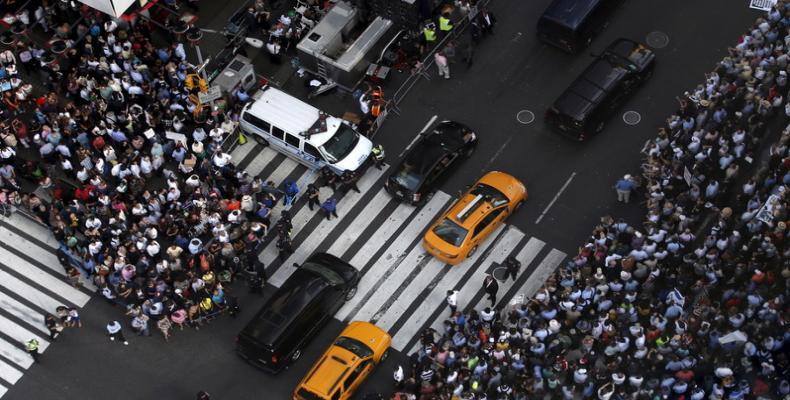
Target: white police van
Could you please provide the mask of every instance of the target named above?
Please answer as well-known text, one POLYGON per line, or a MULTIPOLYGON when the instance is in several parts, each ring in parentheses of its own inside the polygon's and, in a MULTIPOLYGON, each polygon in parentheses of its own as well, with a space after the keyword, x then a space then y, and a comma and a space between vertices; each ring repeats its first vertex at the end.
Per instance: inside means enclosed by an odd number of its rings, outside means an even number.
POLYGON ((266 143, 273 149, 313 169, 318 169, 328 165, 335 173, 340 174, 346 170, 354 171, 362 167, 370 156, 373 145, 369 139, 355 131, 350 124, 341 119, 330 116, 292 96, 275 88, 265 87, 256 95, 256 100, 244 106, 240 119, 240 126, 243 132, 266 143))

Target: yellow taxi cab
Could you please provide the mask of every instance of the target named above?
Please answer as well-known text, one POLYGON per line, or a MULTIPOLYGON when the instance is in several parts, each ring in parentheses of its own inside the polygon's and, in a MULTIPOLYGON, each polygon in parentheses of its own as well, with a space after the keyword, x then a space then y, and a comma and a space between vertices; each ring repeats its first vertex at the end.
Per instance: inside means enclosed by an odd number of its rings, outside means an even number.
POLYGON ((354 321, 347 326, 329 348, 313 366, 294 391, 293 400, 343 400, 351 398, 354 392, 372 371, 374 367, 384 360, 387 356, 391 340, 390 334, 370 322, 354 321))
POLYGON ((492 171, 482 177, 432 225, 425 235, 423 241, 423 246, 431 255, 448 264, 455 265, 474 254, 477 250, 480 243, 503 221, 521 205, 527 198, 527 191, 525 185, 513 176, 502 172, 492 171))

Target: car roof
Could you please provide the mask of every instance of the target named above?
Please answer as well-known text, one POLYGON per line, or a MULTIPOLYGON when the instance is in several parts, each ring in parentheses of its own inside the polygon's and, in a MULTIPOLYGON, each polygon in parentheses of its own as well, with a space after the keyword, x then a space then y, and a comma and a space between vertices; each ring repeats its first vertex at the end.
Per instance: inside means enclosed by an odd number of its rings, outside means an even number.
POLYGON ((464 144, 463 137, 464 132, 471 129, 460 123, 452 121, 443 121, 438 124, 430 131, 424 134, 415 144, 401 161, 397 168, 393 169, 392 175, 397 174, 409 167, 411 173, 420 177, 420 182, 432 171, 434 166, 445 156, 450 153, 461 148, 464 144))
POLYGON ((584 70, 584 71, 565 91, 554 103, 554 108, 561 113, 577 120, 583 120, 587 113, 592 109, 603 99, 608 91, 612 90, 628 71, 604 58, 598 58, 584 70))
POLYGON ((297 320, 303 309, 323 293, 324 289, 329 286, 329 282, 322 276, 306 269, 297 269, 273 295, 243 329, 242 334, 248 336, 257 342, 266 345, 272 345, 283 339, 283 333, 297 320))
POLYGON ((466 229, 471 229, 486 215, 493 209, 502 206, 500 205, 494 206, 488 198, 480 195, 475 195, 472 191, 480 185, 486 185, 497 190, 507 197, 506 193, 494 183, 493 173, 506 175, 495 171, 487 174, 474 183, 471 187, 455 205, 446 213, 446 217, 455 222, 466 229))
MULTIPOLYGON (((247 110, 260 118, 265 115, 264 120, 269 123, 292 134, 299 134, 307 131, 319 122, 320 110, 280 90, 268 86, 262 90, 260 96, 251 104, 247 110)), ((322 145, 329 140, 342 122, 339 118, 326 116, 327 131, 310 135, 309 143, 317 147, 322 145)))
POLYGON ((554 0, 547 8, 544 12, 542 17, 553 20, 573 30, 575 30, 595 8, 601 0, 554 0))
MULTIPOLYGON (((349 370, 356 367, 363 359, 350 351, 333 343, 317 363, 314 368, 305 379, 305 387, 317 393, 330 394, 345 376, 349 370)), ((380 328, 368 322, 353 321, 337 336, 351 338, 369 346, 389 335, 380 328)))

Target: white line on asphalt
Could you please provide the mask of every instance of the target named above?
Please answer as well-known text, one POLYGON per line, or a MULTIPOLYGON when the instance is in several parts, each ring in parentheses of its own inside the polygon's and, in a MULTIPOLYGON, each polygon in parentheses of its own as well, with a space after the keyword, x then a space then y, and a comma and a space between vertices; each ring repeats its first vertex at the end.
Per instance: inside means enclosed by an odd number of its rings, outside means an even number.
MULTIPOLYGON (((407 256, 412 239, 420 234, 433 220, 436 215, 451 198, 448 194, 438 191, 420 210, 415 217, 411 219, 399 236, 405 239, 393 241, 385 251, 362 277, 358 285, 359 290, 356 295, 341 308, 336 315, 337 319, 342 320, 350 319, 357 313, 356 308, 359 302, 363 301, 380 279, 390 273, 390 268, 403 261, 407 256)), ((387 239, 379 239, 378 232, 368 243, 381 240, 382 244, 387 239)), ((365 266, 360 262, 357 267, 356 255, 351 263, 359 269, 365 266)), ((419 255, 422 250, 421 240, 415 246, 419 255)), ((372 301, 381 294, 377 291, 367 302, 372 301)), ((376 311, 387 298, 381 300, 371 314, 376 311)), ((374 252, 364 255, 368 260, 374 252)), ((365 246, 356 254, 358 255, 365 250, 365 246)), ((408 206, 402 210, 411 210, 412 208, 408 206)))
POLYGON ((13 385, 18 381, 18 379, 22 377, 23 373, 12 366, 1 360, 0 361, 0 379, 1 379, 13 385))
POLYGON ((32 365, 33 361, 29 354, 22 350, 18 347, 2 338, 0 338, 0 354, 7 359, 13 362, 17 365, 24 369, 28 368, 32 365))
POLYGON ((37 329, 43 333, 48 333, 43 315, 39 312, 18 301, 10 296, 3 292, 0 292, 0 307, 13 316, 23 321, 32 327, 37 329))
POLYGON ((554 197, 541 214, 536 221, 535 224, 539 224, 540 222, 559 197, 564 191, 576 175, 578 173, 573 172, 564 184, 555 195, 554 197))
POLYGON ((273 150, 267 146, 262 149, 259 154, 256 155, 246 168, 246 170, 249 174, 249 175, 254 177, 258 175, 279 153, 273 150))
POLYGON ((507 138, 507 139, 494 154, 491 159, 488 160, 481 171, 487 171, 489 167, 493 162, 496 158, 498 158, 509 144, 513 137, 514 136, 511 136, 507 138))
POLYGON ((426 124, 422 130, 420 131, 403 151, 404 152, 400 153, 399 158, 402 158, 405 153, 409 150, 418 139, 433 123, 436 119, 437 119, 438 115, 434 115, 426 124))
MULTIPOLYGON (((408 343, 420 330, 427 320, 438 308, 445 307, 446 291, 456 287, 466 273, 477 261, 482 255, 486 254, 486 259, 478 265, 475 271, 467 282, 476 288, 481 288, 484 273, 490 263, 490 259, 500 252, 501 247, 512 249, 521 239, 525 235, 513 227, 502 234, 506 227, 505 224, 500 224, 480 245, 479 249, 474 255, 455 266, 449 267, 451 269, 421 302, 420 311, 411 316, 408 321, 393 337, 391 346, 401 352, 408 343), (489 251, 489 247, 494 249, 489 251)), ((463 299, 463 288, 459 294, 459 299, 463 299)))
POLYGON ((345 195, 338 201, 337 210, 339 217, 329 220, 322 218, 320 224, 311 231, 309 236, 301 243, 297 246, 294 253, 278 268, 269 281, 273 286, 280 287, 295 270, 294 263, 301 265, 343 220, 351 215, 351 211, 367 192, 387 170, 374 169, 368 172, 358 181, 359 185, 360 193, 353 191, 345 195))
POLYGON ((4 264, 8 266, 32 281, 37 283, 51 291, 59 295, 68 301, 80 307, 84 306, 90 299, 89 296, 76 289, 65 282, 48 273, 43 271, 2 247, 0 247, 0 258, 4 264))
POLYGON ((547 279, 565 258, 566 258, 567 254, 557 249, 552 249, 549 253, 534 270, 521 290, 525 295, 527 299, 531 298, 544 283, 547 279))
MULTIPOLYGON (((515 257, 521 264, 521 268, 520 272, 527 270, 529 266, 537 256, 546 243, 534 237, 532 237, 515 257)), ((507 294, 516 281, 506 278, 504 282, 499 281, 499 293, 507 294)), ((483 309, 488 302, 484 295, 473 309, 479 310, 483 309)))
MULTIPOLYGON (((389 203, 392 198, 382 187, 376 195, 355 218, 346 230, 338 237, 327 251, 327 253, 340 257, 352 244, 358 240, 363 232, 376 217, 381 214, 382 209, 389 203)), ((359 269, 365 266, 354 266, 359 269)))
POLYGON ((49 295, 41 291, 10 274, 0 269, 0 288, 6 288, 10 293, 15 293, 39 308, 41 312, 45 312, 54 313, 58 306, 63 305, 60 301, 53 298, 49 295))
POLYGON ((20 326, 14 322, 2 315, 0 315, 0 332, 8 336, 19 343, 23 344, 32 339, 38 340, 41 352, 45 351, 49 345, 48 341, 37 335, 25 328, 20 326))

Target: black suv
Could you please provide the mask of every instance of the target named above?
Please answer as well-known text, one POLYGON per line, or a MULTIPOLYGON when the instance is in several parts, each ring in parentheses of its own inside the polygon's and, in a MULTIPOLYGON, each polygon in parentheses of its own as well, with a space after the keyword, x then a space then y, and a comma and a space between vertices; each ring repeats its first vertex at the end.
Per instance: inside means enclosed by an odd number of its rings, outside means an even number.
POLYGON ((539 19, 537 26, 537 35, 540 40, 570 53, 575 53, 589 46, 595 36, 601 32, 607 25, 610 17, 621 2, 621 0, 554 0, 547 8, 539 19))
POLYGON ((468 158, 473 153, 477 143, 476 135, 470 128, 463 124, 452 121, 442 121, 431 130, 421 134, 418 140, 411 148, 386 181, 385 186, 387 191, 397 199, 416 205, 422 204, 437 185, 441 175, 459 159, 463 157, 468 158))
POLYGON ((656 55, 647 47, 631 40, 622 38, 616 40, 601 53, 595 60, 560 96, 546 112, 545 117, 546 122, 568 137, 581 141, 603 130, 606 120, 628 97, 639 86, 652 75, 656 55))
POLYGON ((237 336, 237 353, 246 360, 256 366, 273 373, 279 372, 301 356, 302 349, 324 324, 329 321, 342 305, 355 295, 360 277, 359 272, 353 267, 335 256, 324 253, 316 253, 306 261, 288 278, 237 336))

